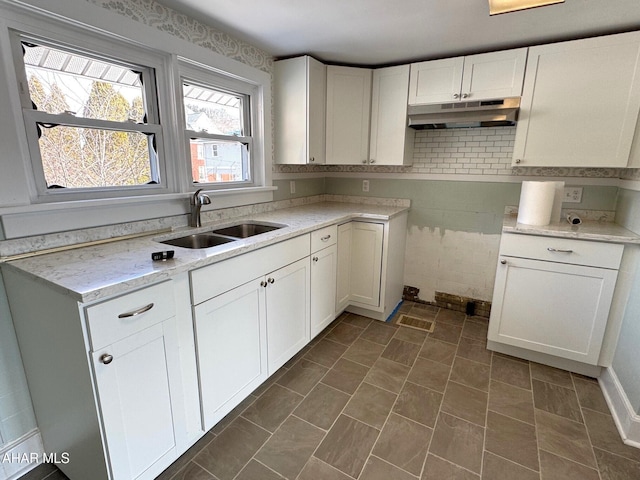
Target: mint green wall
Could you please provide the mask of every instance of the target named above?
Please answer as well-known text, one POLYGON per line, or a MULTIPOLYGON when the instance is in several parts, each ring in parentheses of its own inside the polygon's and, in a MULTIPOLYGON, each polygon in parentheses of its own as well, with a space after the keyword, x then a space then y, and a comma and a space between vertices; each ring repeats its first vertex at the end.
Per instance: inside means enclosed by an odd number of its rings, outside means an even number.
POLYGON ((274 193, 274 201, 285 200, 309 196, 318 195, 325 193, 325 177, 317 177, 315 178, 301 178, 295 179, 296 192, 293 194, 290 193, 290 180, 274 180, 273 185, 279 188, 274 193))
MULTIPOLYGON (((362 192, 362 178, 335 178, 327 177, 326 182, 326 193, 362 196, 408 198, 412 201, 409 217, 409 226, 434 228, 439 226, 441 230, 449 230, 490 234, 500 234, 505 206, 519 204, 521 183, 444 181, 436 180, 387 179, 369 178, 369 193, 362 192)), ((578 204, 564 204, 565 209, 573 206, 578 209, 615 210, 618 188, 603 186, 583 186, 583 201, 578 204)))

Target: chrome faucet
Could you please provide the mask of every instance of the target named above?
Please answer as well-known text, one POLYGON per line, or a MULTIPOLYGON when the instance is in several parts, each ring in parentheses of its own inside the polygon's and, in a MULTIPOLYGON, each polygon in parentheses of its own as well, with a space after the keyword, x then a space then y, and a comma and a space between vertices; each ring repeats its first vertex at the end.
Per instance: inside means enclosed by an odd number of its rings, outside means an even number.
POLYGON ((205 194, 201 194, 202 189, 198 189, 193 195, 190 200, 191 211, 190 222, 191 227, 201 227, 201 218, 200 213, 202 205, 207 205, 211 204, 211 200, 209 196, 205 194))

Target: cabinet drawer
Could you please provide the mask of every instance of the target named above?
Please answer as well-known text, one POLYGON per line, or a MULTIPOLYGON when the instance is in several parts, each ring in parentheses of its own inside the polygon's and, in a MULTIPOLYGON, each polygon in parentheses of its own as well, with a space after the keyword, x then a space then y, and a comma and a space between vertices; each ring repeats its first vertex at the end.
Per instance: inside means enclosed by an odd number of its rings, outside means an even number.
POLYGON ((228 291, 247 282, 294 262, 310 254, 310 246, 309 233, 288 240, 211 265, 190 272, 193 306, 228 291))
POLYGON ((172 281, 158 284, 89 306, 85 309, 91 345, 94 351, 131 335, 174 316, 175 312, 175 302, 172 281))
POLYGON ((617 244, 561 238, 506 233, 502 235, 500 247, 500 255, 549 261, 569 264, 591 266, 618 270, 624 248, 623 244, 617 244))
POLYGON ((311 252, 315 252, 332 245, 336 243, 337 239, 337 225, 333 225, 315 231, 311 233, 311 252))

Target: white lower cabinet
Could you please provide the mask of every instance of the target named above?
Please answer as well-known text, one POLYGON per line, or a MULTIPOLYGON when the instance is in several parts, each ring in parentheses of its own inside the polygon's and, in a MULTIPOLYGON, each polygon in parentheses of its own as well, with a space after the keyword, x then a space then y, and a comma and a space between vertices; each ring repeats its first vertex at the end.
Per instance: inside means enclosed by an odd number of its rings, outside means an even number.
POLYGON ((283 365, 310 341, 310 273, 309 258, 307 257, 272 273, 266 276, 267 347, 268 357, 268 370, 269 376, 283 365))
POLYGON ((496 276, 488 337, 489 341, 512 346, 590 365, 597 365, 605 332, 622 254, 623 246, 594 242, 522 235, 503 234, 496 276))
POLYGON ((191 272, 192 295, 203 423, 205 430, 209 430, 266 379, 310 341, 310 235, 303 235, 292 239, 195 270, 191 272))
POLYGON ((337 259, 336 303, 336 312, 340 313, 348 306, 351 294, 351 254, 353 223, 349 222, 338 226, 337 259))
POLYGON ((179 389, 178 348, 175 317, 165 321, 92 353, 93 364, 100 403, 107 449, 114 479, 130 479, 153 478, 177 458, 173 421, 175 394, 179 389))
POLYGON ((312 233, 311 274, 311 309, 310 316, 311 330, 310 335, 312 339, 317 335, 336 318, 337 267, 338 263, 337 258, 337 228, 335 225, 312 233), (314 242, 315 237, 318 241, 314 242), (318 246, 314 247, 317 242, 318 246))
POLYGON ((264 279, 260 277, 211 299, 194 307, 194 318, 200 380, 202 412, 206 431, 211 428, 267 378, 266 346, 266 316, 264 279))
POLYGON ((12 314, 44 449, 47 453, 68 454, 70 462, 57 465, 72 480, 153 480, 185 451, 201 433, 199 425, 191 429, 185 410, 187 405, 192 406, 191 398, 197 399, 197 383, 184 382, 185 359, 195 354, 192 345, 180 339, 192 333, 189 306, 178 299, 188 298, 188 292, 177 292, 182 288, 188 289, 187 282, 170 280, 92 304, 79 303, 69 296, 13 269, 2 270, 11 303, 12 314))

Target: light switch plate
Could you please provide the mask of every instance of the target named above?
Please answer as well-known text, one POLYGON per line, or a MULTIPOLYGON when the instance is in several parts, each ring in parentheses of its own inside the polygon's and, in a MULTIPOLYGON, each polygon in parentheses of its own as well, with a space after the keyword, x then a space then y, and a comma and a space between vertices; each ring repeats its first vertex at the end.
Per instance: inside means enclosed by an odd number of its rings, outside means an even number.
POLYGON ((581 187, 564 187, 564 191, 563 202, 566 203, 581 203, 583 188, 581 187))
POLYGON ((296 187, 295 182, 296 181, 292 180, 290 182, 290 192, 291 194, 295 194, 296 192, 296 187))

